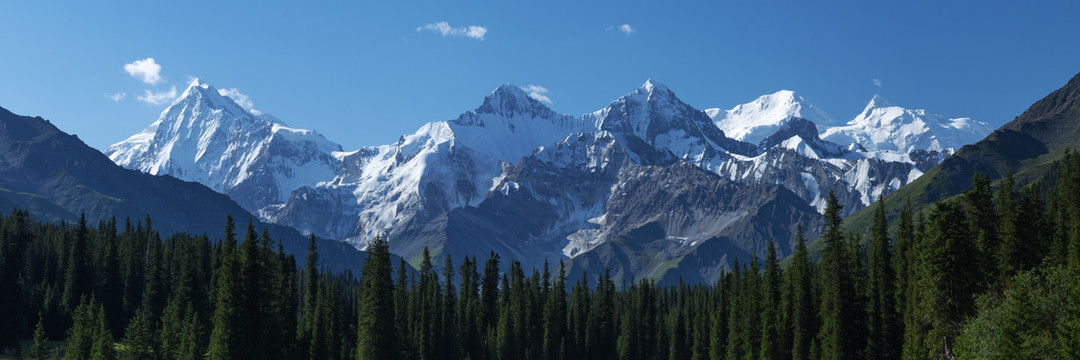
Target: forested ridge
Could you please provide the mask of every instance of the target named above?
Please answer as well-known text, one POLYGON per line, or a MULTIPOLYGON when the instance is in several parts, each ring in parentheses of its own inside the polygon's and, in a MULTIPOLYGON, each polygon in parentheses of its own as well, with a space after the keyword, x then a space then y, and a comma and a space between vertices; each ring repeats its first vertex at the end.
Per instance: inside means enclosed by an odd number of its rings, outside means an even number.
POLYGON ((447 257, 439 271, 426 251, 418 271, 401 261, 393 265, 386 241, 378 239, 369 245, 362 274, 322 272, 314 238, 303 267, 265 232, 260 234, 250 222, 243 231, 228 217, 219 236, 156 233, 151 219, 47 224, 33 221, 26 211, 16 210, 0 218, 0 345, 9 357, 81 359, 637 359, 937 359, 941 358, 1034 359, 1080 357, 1080 155, 1069 153, 1054 167, 1053 176, 1017 190, 1009 176, 993 185, 986 176, 976 175, 971 190, 915 214, 908 205, 891 228, 880 201, 871 231, 864 237, 844 230, 834 196, 825 211, 821 256, 809 253, 800 232, 789 265, 783 269, 772 246, 765 258, 738 263, 715 284, 686 284, 660 288, 654 282, 615 283, 607 273, 568 279, 562 263, 531 270, 493 253, 484 259, 447 257))

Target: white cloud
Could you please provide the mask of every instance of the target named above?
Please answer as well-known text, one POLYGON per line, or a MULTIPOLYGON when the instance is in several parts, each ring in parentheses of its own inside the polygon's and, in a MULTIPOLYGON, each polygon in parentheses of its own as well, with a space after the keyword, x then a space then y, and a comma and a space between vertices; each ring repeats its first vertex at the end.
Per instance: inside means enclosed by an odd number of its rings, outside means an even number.
POLYGON ((124 65, 124 69, 129 75, 138 79, 147 84, 155 85, 161 82, 160 72, 162 68, 161 65, 157 64, 153 58, 147 58, 145 59, 137 60, 131 63, 124 65))
POLYGON ((875 78, 871 80, 873 81, 872 82, 875 87, 880 88, 882 87, 882 83, 880 79, 875 78))
POLYGON ((623 25, 615 26, 610 26, 605 30, 608 31, 618 31, 623 33, 627 36, 629 36, 633 33, 637 32, 637 30, 632 28, 631 25, 627 24, 621 24, 623 25))
POLYGON ((127 94, 124 92, 120 92, 118 93, 107 93, 106 92, 105 97, 115 102, 119 102, 127 97, 127 94))
POLYGON ((428 24, 416 28, 417 32, 428 30, 442 34, 445 37, 449 36, 451 37, 464 36, 475 39, 483 40, 485 35, 488 30, 485 27, 472 25, 461 27, 452 27, 445 21, 428 24))
POLYGON ((138 97, 137 99, 152 105, 159 105, 174 100, 177 96, 177 91, 175 85, 167 91, 152 91, 148 89, 144 90, 144 95, 138 97))
POLYGON ((541 86, 531 84, 521 88, 527 92, 530 97, 538 101, 544 102, 550 104, 552 103, 551 99, 546 95, 551 91, 541 86))
POLYGON ((239 105, 245 109, 257 114, 258 116, 258 111, 253 108, 253 102, 247 95, 242 93, 236 88, 232 88, 228 89, 218 89, 219 94, 230 98, 239 105))

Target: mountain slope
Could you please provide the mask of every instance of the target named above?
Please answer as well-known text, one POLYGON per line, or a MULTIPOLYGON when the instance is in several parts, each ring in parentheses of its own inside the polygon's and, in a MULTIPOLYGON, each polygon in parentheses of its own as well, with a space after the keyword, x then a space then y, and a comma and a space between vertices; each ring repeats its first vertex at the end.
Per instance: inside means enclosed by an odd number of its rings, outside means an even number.
MULTIPOLYGON (((987 174, 993 182, 1002 179, 1010 169, 1015 172, 1017 185, 1022 186, 1038 179, 1047 172, 1055 161, 1060 160, 1065 151, 1080 148, 1080 73, 1062 87, 1036 102, 1022 114, 978 142, 961 148, 953 155, 912 183, 900 189, 886 198, 891 216, 898 212, 898 207, 910 200, 917 210, 936 201, 960 194, 971 187, 973 176, 977 173, 987 174)), ((846 220, 854 230, 867 228, 872 214, 866 209, 846 220)))
POLYGON ((155 175, 168 175, 203 184, 231 197, 251 212, 256 212, 263 207, 285 201, 293 189, 333 178, 337 171, 337 162, 331 153, 342 150, 340 146, 309 130, 289 128, 272 116, 252 114, 202 80, 195 79, 179 98, 163 111, 158 119, 144 130, 110 147, 106 152, 113 161, 122 166, 155 175))
MULTIPOLYGON (((165 234, 181 231, 219 236, 226 215, 231 215, 239 222, 258 219, 225 196, 197 183, 187 182, 168 176, 155 176, 119 167, 103 154, 85 144, 75 136, 64 133, 44 119, 18 116, 0 107, 0 197, 10 204, 28 208, 35 217, 47 220, 77 220, 79 214, 83 212, 91 223, 110 217, 138 219, 150 216, 156 229, 165 234)), ((363 254, 338 242, 320 241, 320 250, 330 267, 340 269, 358 269, 363 254)), ((307 250, 307 239, 294 230, 282 226, 258 223, 258 227, 266 227, 274 238, 280 239, 288 252, 298 255, 301 262, 307 250)))

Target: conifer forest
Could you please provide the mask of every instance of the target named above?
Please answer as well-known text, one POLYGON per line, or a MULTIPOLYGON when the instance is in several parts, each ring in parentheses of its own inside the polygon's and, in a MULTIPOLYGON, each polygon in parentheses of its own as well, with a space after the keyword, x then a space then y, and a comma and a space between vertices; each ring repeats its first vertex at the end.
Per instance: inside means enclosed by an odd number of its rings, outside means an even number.
POLYGON ((1072 359, 1080 357, 1080 154, 1067 154, 1043 180, 1018 189, 1010 175, 997 183, 977 174, 969 191, 919 210, 907 205, 897 218, 889 219, 880 201, 871 229, 857 233, 845 228, 834 196, 823 214, 826 225, 813 247, 799 234, 793 254, 781 260, 772 246, 764 257, 739 262, 715 283, 660 286, 651 281, 618 284, 606 273, 567 278, 569 264, 557 263, 530 270, 493 252, 487 257, 446 258, 445 264, 434 264, 426 250, 417 270, 392 256, 384 239, 368 245, 362 274, 328 272, 321 269, 315 238, 303 262, 285 253, 274 239, 250 225, 223 218, 222 234, 158 234, 151 218, 69 223, 38 223, 24 209, 4 213, 0 230, 0 346, 8 359, 419 359, 427 360, 564 359, 688 360, 725 359, 1072 359))

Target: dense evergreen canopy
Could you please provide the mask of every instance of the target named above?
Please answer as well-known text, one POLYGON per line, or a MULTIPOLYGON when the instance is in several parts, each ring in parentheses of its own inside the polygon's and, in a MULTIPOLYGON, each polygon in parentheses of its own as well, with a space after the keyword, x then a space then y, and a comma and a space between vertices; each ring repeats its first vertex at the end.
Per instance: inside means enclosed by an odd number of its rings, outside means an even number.
POLYGON ((788 267, 782 268, 772 243, 764 252, 765 258, 739 262, 714 284, 685 284, 662 288, 650 281, 616 284, 606 272, 567 280, 565 264, 529 270, 492 252, 482 265, 476 257, 463 257, 456 267, 450 255, 439 269, 425 250, 417 271, 403 262, 392 264, 387 242, 380 238, 369 244, 362 274, 323 272, 314 238, 303 268, 265 233, 259 234, 250 221, 240 235, 232 218, 226 218, 220 238, 180 233, 162 239, 148 220, 46 224, 33 221, 27 211, 15 210, 0 219, 0 346, 24 356, 75 359, 540 359, 778 359, 1077 358, 1080 353, 1080 155, 1069 153, 1054 168, 1053 177, 1017 190, 1009 178, 994 185, 978 174, 969 193, 936 203, 928 212, 914 213, 906 204, 892 232, 880 202, 866 243, 843 228, 835 198, 830 197, 825 213, 824 248, 816 265, 800 230, 788 267))

